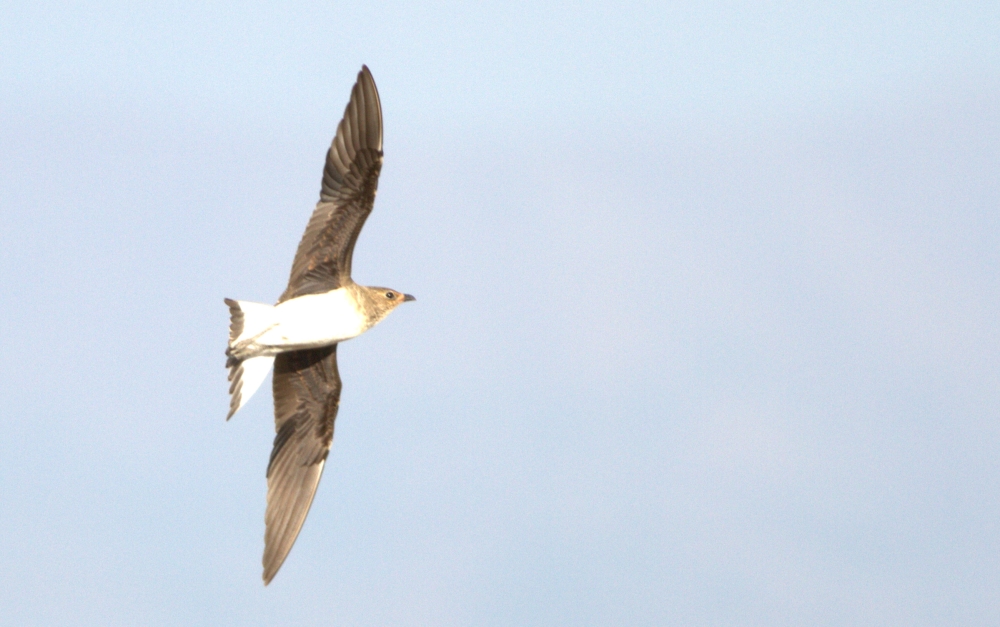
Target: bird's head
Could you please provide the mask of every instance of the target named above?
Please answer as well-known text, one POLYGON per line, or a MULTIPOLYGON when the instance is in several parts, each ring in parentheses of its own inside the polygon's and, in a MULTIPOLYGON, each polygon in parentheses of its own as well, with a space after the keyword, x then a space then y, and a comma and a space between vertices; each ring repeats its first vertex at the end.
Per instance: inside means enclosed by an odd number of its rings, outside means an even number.
POLYGON ((367 298, 366 299, 376 313, 376 317, 379 321, 386 316, 394 309, 404 302, 416 300, 414 296, 397 291, 389 288, 379 287, 365 287, 364 292, 367 298))

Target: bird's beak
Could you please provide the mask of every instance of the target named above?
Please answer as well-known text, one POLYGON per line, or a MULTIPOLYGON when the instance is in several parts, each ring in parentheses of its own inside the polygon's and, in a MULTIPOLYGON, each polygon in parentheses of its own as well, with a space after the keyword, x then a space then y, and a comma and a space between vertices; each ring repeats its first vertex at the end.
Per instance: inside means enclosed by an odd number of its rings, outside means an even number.
POLYGON ((417 299, 412 295, 408 294, 404 294, 403 302, 410 301, 414 301, 417 299))

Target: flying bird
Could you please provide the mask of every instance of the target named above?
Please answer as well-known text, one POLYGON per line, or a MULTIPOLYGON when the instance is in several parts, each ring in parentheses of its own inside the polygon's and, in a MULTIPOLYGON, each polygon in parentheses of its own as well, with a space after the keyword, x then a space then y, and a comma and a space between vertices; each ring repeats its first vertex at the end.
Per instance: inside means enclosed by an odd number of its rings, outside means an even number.
POLYGON ((274 366, 273 389, 276 434, 267 470, 268 483, 263 578, 266 586, 272 580, 293 546, 312 503, 332 441, 342 384, 336 364, 337 343, 356 337, 379 322, 403 302, 415 300, 413 296, 389 288, 360 286, 351 279, 352 254, 358 235, 373 207, 382 161, 382 117, 379 96, 369 68, 362 66, 326 158, 319 199, 295 255, 287 288, 275 305, 226 299, 231 318, 227 357, 231 397, 227 420, 243 407, 274 366))

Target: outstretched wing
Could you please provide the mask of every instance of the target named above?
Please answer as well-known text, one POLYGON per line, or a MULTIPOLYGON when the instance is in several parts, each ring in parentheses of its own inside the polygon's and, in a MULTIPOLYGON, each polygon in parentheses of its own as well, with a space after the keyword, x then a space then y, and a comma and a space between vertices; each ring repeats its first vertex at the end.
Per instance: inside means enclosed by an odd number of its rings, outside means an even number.
POLYGON ((263 578, 266 585, 274 577, 291 549, 311 506, 332 441, 342 384, 337 367, 336 344, 328 347, 282 353, 275 358, 273 382, 276 428, 276 435, 267 473, 268 489, 266 515, 265 548, 263 556, 263 578))
POLYGON ((294 259, 289 283, 279 302, 307 294, 320 293, 341 287, 350 280, 352 254, 359 232, 372 209, 382 162, 382 125, 380 101, 374 81, 367 66, 363 66, 352 90, 351 97, 327 155, 319 201, 311 217, 294 259))

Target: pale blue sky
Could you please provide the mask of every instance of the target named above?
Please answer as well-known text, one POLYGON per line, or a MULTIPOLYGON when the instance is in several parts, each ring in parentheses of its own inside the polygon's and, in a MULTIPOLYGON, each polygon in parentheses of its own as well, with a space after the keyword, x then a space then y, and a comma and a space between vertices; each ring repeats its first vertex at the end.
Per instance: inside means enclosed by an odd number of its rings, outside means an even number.
POLYGON ((0 625, 973 625, 1000 621, 1000 291, 1000 8, 991 3, 698 4, 483 3, 219 6, 180 2, 154 9, 116 2, 5 7, 0 33, 0 394, 5 435, 0 441, 0 625), (274 430, 268 388, 226 424, 226 297, 274 301, 284 287, 295 247, 317 196, 323 157, 361 63, 373 69, 384 107, 386 157, 376 208, 357 245, 354 278, 411 292, 420 299, 339 351, 344 390, 331 459, 299 541, 271 586, 260 583, 266 465, 274 430))

